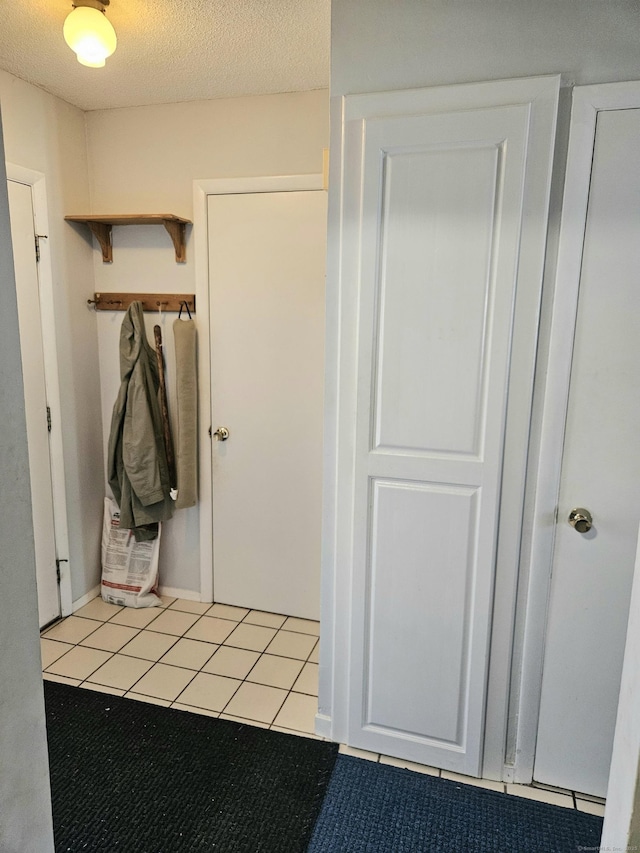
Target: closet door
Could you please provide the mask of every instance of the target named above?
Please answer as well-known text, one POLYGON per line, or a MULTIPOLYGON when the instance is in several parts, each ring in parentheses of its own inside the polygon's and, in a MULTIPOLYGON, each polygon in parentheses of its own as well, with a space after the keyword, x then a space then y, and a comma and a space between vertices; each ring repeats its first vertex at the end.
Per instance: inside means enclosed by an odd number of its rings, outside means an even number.
MULTIPOLYGON (((535 780, 603 797, 607 792, 640 516, 640 457, 635 449, 640 428, 640 398, 637 387, 640 358, 640 316, 638 215, 640 208, 640 107, 640 86, 636 84, 635 97, 629 84, 577 89, 574 95, 573 137, 570 156, 564 207, 571 212, 572 221, 563 225, 562 259, 568 256, 580 276, 573 353, 565 359, 571 371, 558 503, 535 765, 535 780), (593 517, 590 530, 571 526, 568 515, 575 506, 588 508, 593 517), (580 229, 574 201, 584 182, 588 182, 584 227, 580 229), (620 103, 620 93, 626 93, 626 103, 620 103), (589 155, 579 159, 582 148, 589 155)), ((558 286, 572 283, 565 275, 558 286)), ((565 339, 572 339, 565 325, 565 339)))
POLYGON ((321 190, 229 192, 208 196, 212 403, 213 428, 226 427, 229 438, 215 441, 213 452, 214 597, 217 602, 311 619, 319 619, 322 458, 322 408, 325 256, 326 250, 326 193, 321 190))
MULTIPOLYGON (((345 335, 351 305, 355 331, 353 409, 343 406, 339 428, 343 456, 338 478, 337 536, 349 545, 338 554, 337 571, 350 570, 349 612, 338 603, 339 619, 349 620, 347 742, 360 747, 474 775, 480 774, 494 581, 498 560, 516 577, 519 537, 558 81, 548 78, 348 98, 345 103, 341 278, 345 335)), ((347 340, 339 370, 343 395, 350 381, 347 340)))

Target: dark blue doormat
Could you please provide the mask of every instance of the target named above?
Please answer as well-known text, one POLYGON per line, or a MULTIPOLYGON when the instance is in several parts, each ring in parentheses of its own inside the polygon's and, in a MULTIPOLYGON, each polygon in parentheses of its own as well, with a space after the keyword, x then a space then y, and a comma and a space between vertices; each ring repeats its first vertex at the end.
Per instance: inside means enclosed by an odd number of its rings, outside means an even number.
POLYGON ((320 814, 307 853, 574 853, 582 848, 598 849, 602 829, 602 818, 573 810, 458 783, 360 759, 341 755, 337 760, 320 814))
POLYGON ((305 853, 338 750, 334 744, 157 706, 45 680, 45 690, 55 842, 57 853, 258 853, 305 853))

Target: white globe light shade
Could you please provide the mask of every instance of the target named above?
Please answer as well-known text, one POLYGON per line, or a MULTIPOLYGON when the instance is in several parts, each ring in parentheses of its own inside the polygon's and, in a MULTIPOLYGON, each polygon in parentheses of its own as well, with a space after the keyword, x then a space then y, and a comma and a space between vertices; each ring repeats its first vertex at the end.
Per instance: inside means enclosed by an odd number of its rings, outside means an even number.
POLYGON ((117 40, 115 30, 104 14, 95 8, 87 6, 78 6, 66 18, 63 28, 64 39, 69 46, 77 55, 78 62, 89 67, 103 67, 106 59, 116 50, 117 40))

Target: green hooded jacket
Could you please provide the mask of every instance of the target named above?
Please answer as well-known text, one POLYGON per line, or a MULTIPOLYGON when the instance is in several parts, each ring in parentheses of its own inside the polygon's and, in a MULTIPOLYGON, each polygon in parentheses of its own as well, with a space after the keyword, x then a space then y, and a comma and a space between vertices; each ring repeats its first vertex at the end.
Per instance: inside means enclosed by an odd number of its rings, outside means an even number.
POLYGON ((170 496, 170 481, 163 435, 163 429, 159 397, 159 377, 155 350, 149 345, 145 330, 142 303, 133 301, 125 314, 120 335, 120 370, 121 384, 113 411, 108 447, 108 481, 120 509, 120 527, 133 530, 136 540, 141 541, 157 538, 158 523, 172 517, 173 502, 170 496))

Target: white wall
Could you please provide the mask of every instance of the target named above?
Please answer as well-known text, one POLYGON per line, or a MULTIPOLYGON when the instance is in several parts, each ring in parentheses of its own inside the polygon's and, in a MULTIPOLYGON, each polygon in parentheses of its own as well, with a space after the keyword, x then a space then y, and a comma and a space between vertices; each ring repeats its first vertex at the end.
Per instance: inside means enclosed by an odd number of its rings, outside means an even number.
POLYGON ((80 110, 5 72, 0 71, 0 102, 3 114, 6 161, 44 173, 46 177, 50 231, 49 238, 52 259, 64 453, 70 553, 58 555, 70 558, 73 598, 78 599, 100 581, 99 549, 103 486, 102 481, 102 445, 98 359, 95 316, 85 303, 94 290, 92 259, 89 240, 63 220, 64 215, 89 210, 89 192, 84 114, 80 110))
POLYGON ((556 73, 562 73, 565 84, 582 84, 636 79, 640 75, 638 6, 636 0, 534 0, 453 0, 334 0, 332 7, 331 95, 367 92, 556 73))
MULTIPOLYGON (((193 219, 193 183, 194 179, 317 173, 322 171, 322 148, 328 146, 328 95, 326 91, 307 92, 88 112, 87 123, 92 213, 137 213, 166 212, 193 219)), ((113 229, 113 264, 103 265, 98 249, 94 250, 95 287, 97 291, 195 292, 193 229, 188 227, 187 264, 175 264, 172 244, 163 227, 129 226, 113 229)), ((199 593, 200 584, 198 507, 179 511, 164 525, 160 569, 161 585, 199 593)), ((100 357, 100 377, 105 445, 107 440, 111 411, 118 387, 118 339, 123 313, 100 312, 97 316, 100 357)), ((174 367, 172 325, 175 314, 161 318, 169 383, 174 367)), ((147 316, 148 336, 153 341, 152 328, 159 317, 147 316)), ((169 407, 175 413, 175 396, 172 385, 169 407)), ((196 315, 196 323, 206 323, 206 317, 196 315)))
POLYGON ((5 853, 21 853, 28 850, 46 853, 53 850, 53 844, 46 737, 39 647, 34 544, 17 310, 5 172, 2 156, 2 137, 0 131, 0 280, 2 284, 2 309, 0 313, 0 497, 2 508, 0 515, 0 760, 0 849, 5 853))

